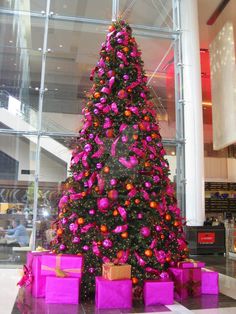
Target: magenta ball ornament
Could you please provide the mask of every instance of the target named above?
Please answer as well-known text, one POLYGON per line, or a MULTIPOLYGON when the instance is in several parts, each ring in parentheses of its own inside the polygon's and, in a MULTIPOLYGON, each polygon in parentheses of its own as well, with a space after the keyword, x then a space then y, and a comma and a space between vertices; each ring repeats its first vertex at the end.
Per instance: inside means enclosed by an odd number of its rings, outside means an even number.
POLYGON ((94 215, 95 214, 95 210, 94 209, 90 209, 89 212, 90 215, 94 215))
POLYGON ((108 198, 102 198, 97 200, 98 209, 101 210, 105 210, 109 208, 110 203, 108 198))
POLYGON ((101 169, 103 167, 102 163, 97 163, 96 166, 97 169, 101 169))
POLYGON ((125 74, 123 77, 124 80, 128 80, 129 79, 129 75, 125 74))
POLYGON ((160 180, 159 176, 155 175, 157 176, 153 176, 153 181, 156 183, 158 183, 160 180))
POLYGON ((152 141, 152 137, 151 136, 147 136, 146 139, 149 143, 150 142, 152 141))
POLYGON ((169 274, 167 272, 163 271, 160 273, 160 278, 163 279, 168 279, 169 278, 169 274))
POLYGON ((142 227, 140 231, 140 234, 144 237, 149 237, 151 232, 150 229, 151 228, 146 227, 142 227))
POLYGON ((91 267, 91 268, 88 269, 89 273, 92 273, 90 274, 94 273, 95 269, 91 267))
POLYGON ((162 227, 158 225, 155 227, 155 228, 157 232, 160 232, 162 229, 162 227))
POLYGON ((151 183, 149 182, 145 182, 145 186, 146 188, 150 188, 151 187, 151 183))
POLYGON ((154 154, 150 154, 149 157, 151 160, 155 159, 155 155, 154 154))
POLYGON ((118 44, 120 44, 124 41, 120 38, 118 38, 117 41, 118 44))
POLYGON ((128 136, 127 135, 123 135, 122 138, 121 138, 123 143, 126 143, 128 140, 128 136))
POLYGON ((89 246, 88 245, 84 245, 83 248, 84 251, 88 251, 89 250, 89 246))
POLYGON ((117 184, 117 180, 114 178, 113 177, 110 181, 110 183, 113 187, 114 186, 117 184))
POLYGON ((124 68, 124 64, 122 62, 119 66, 119 68, 123 69, 124 68))
POLYGON ((86 144, 84 147, 85 152, 90 152, 92 149, 92 145, 90 144, 86 144))
POLYGON ((94 134, 90 133, 89 135, 89 139, 93 139, 94 138, 94 134))
POLYGON ((104 248, 111 248, 113 245, 112 241, 110 239, 107 239, 103 240, 102 244, 104 248))
POLYGON ((105 97, 101 97, 100 100, 100 101, 102 104, 106 103, 106 98, 105 97))
POLYGON ((96 116, 99 112, 99 110, 98 109, 94 109, 94 114, 96 114, 96 116))
POLYGON ((138 219, 143 219, 143 214, 142 213, 138 213, 137 216, 138 219))
POLYGON ((63 218, 62 220, 62 224, 66 224, 67 222, 67 218, 63 218))
POLYGON ((66 246, 63 244, 60 245, 60 249, 61 251, 65 250, 66 246))
POLYGON ((72 241, 74 243, 79 243, 80 242, 80 238, 78 237, 74 237, 72 241))

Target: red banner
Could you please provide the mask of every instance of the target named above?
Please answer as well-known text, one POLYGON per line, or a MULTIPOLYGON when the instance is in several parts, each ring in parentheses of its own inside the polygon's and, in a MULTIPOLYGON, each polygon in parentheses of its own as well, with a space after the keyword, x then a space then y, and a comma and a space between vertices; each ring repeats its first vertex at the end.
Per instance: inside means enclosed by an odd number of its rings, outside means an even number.
POLYGON ((201 244, 214 244, 215 242, 215 232, 208 232, 210 233, 204 232, 198 232, 198 243, 201 244))

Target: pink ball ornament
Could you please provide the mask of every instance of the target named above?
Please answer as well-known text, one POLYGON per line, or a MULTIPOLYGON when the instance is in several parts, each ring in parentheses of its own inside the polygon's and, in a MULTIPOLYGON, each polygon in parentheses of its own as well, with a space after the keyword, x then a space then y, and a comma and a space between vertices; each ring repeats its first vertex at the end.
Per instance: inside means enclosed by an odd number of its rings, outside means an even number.
POLYGON ((128 136, 127 135, 123 135, 122 138, 121 138, 123 143, 126 143, 128 140, 128 136))
POLYGON ((163 271, 162 273, 161 271, 160 278, 163 279, 168 279, 169 278, 169 274, 167 272, 163 271))
POLYGON ((110 181, 110 183, 113 187, 114 186, 117 184, 117 180, 114 178, 113 177, 110 181))
POLYGON ((123 69, 124 68, 124 64, 122 62, 119 66, 119 68, 123 69))
POLYGON ((142 213, 138 213, 137 216, 138 219, 143 219, 143 214, 142 213))
POLYGON ((95 210, 94 209, 90 209, 89 212, 90 215, 94 215, 95 214, 95 210))
POLYGON ((109 208, 110 203, 108 198, 102 198, 97 200, 98 209, 101 210, 105 210, 109 208))
POLYGON ((101 169, 103 167, 102 163, 97 163, 96 166, 97 169, 101 169))
POLYGON ((88 269, 89 273, 92 273, 90 274, 94 273, 95 269, 94 268, 90 268, 88 269))
POLYGON ((89 246, 88 245, 84 245, 83 248, 84 251, 88 251, 89 250, 89 246))
POLYGON ((140 234, 144 237, 149 237, 151 232, 149 228, 147 227, 142 227, 140 231, 140 234))
POLYGON ((107 239, 103 240, 102 244, 104 248, 111 248, 113 245, 112 241, 110 239, 107 239))
POLYGON ((60 250, 63 251, 61 250, 65 250, 66 246, 63 244, 60 245, 60 250))
POLYGON ((90 152, 92 149, 92 145, 90 144, 86 144, 84 147, 85 152, 90 152))
POLYGON ((155 227, 155 228, 157 232, 160 232, 162 229, 162 227, 158 225, 155 227))
POLYGON ((117 41, 118 44, 120 44, 124 41, 120 38, 118 38, 117 41))
POLYGON ((152 137, 151 136, 147 136, 146 139, 149 143, 150 142, 152 141, 152 137))
POLYGON ((140 95, 144 100, 146 98, 146 94, 143 92, 141 92, 140 95))
POLYGON ((129 75, 125 74, 123 77, 124 80, 128 80, 129 79, 129 75))
POLYGON ((160 180, 159 176, 153 176, 153 181, 156 183, 158 183, 160 180))
POLYGON ((149 157, 149 158, 153 160, 154 158, 155 160, 155 155, 154 154, 150 154, 149 157))
POLYGON ((145 182, 145 186, 146 188, 150 188, 151 187, 151 183, 149 182, 145 182))
POLYGON ((89 135, 89 139, 93 139, 94 138, 94 134, 90 133, 89 135))
POLYGON ((98 109, 94 109, 94 114, 96 114, 96 116, 99 112, 99 110, 98 109))
POLYGON ((67 222, 67 218, 63 218, 62 220, 62 224, 66 224, 67 222))
POLYGON ((80 242, 80 238, 78 237, 73 237, 75 238, 71 241, 74 243, 79 243, 80 242))
POLYGON ((105 97, 101 97, 100 100, 100 102, 103 104, 107 102, 105 101, 107 101, 105 97))

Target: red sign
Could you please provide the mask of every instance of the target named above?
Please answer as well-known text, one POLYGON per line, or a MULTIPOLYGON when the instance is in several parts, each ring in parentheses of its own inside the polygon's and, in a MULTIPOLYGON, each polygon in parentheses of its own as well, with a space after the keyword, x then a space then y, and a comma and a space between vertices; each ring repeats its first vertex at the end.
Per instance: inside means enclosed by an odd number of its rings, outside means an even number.
POLYGON ((198 232, 198 243, 201 244, 214 244, 215 242, 215 232, 208 232, 210 233, 204 232, 198 232))

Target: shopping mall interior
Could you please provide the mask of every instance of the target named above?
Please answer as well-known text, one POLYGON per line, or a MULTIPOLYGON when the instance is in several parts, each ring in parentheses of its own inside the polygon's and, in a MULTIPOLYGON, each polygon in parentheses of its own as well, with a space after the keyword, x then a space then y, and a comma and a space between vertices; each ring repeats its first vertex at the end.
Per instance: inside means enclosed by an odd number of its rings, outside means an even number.
POLYGON ((37 313, 149 313, 210 313, 236 313, 236 234, 235 230, 236 208, 236 70, 235 64, 236 0, 0 0, 0 206, 0 307, 0 314, 37 313), (170 170, 169 177, 174 184, 178 206, 186 222, 184 228, 191 258, 205 262, 207 268, 219 273, 220 294, 214 295, 208 294, 177 301, 172 305, 158 305, 146 307, 140 302, 135 303, 132 309, 99 310, 95 306, 93 300, 76 305, 46 304, 44 298, 34 298, 15 286, 22 274, 22 266, 26 263, 27 253, 38 248, 50 250, 50 244, 55 235, 52 225, 58 214, 58 204, 70 172, 71 157, 84 123, 84 108, 92 88, 91 73, 97 64, 102 43, 106 40, 109 25, 118 18, 126 21, 131 27, 142 56, 147 83, 155 110, 155 117, 159 124, 162 140, 170 170), (27 231, 27 242, 14 246, 6 235, 15 220, 27 231))

